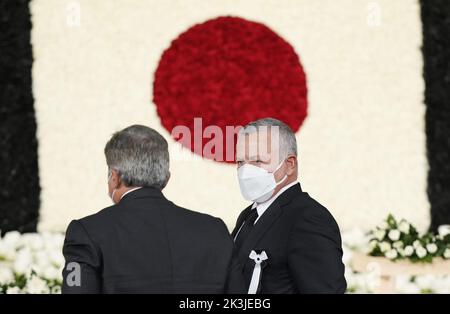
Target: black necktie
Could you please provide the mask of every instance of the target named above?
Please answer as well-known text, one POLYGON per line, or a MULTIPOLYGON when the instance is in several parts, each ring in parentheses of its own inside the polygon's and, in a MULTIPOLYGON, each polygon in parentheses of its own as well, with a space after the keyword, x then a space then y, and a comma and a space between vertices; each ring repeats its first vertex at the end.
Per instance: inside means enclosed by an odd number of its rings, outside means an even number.
POLYGON ((258 213, 255 207, 247 217, 239 232, 235 241, 235 246, 236 250, 240 249, 242 244, 245 240, 253 228, 255 222, 258 217, 258 213))

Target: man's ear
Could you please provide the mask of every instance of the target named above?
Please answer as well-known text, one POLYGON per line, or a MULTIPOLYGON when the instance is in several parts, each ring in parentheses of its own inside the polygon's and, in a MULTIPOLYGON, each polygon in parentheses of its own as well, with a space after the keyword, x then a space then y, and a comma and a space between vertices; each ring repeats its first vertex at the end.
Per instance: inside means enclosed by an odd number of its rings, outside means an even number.
POLYGON ((120 175, 118 171, 114 169, 112 169, 111 172, 111 177, 110 182, 113 189, 115 189, 119 188, 121 184, 121 180, 120 175))
POLYGON ((286 159, 287 167, 286 174, 289 176, 295 173, 297 168, 297 157, 294 155, 289 155, 286 159))

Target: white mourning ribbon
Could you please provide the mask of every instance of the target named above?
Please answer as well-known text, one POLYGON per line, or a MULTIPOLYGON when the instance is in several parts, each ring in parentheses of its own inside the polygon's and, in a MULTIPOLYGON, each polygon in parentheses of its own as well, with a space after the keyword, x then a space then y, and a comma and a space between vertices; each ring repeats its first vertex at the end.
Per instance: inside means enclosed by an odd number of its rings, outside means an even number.
POLYGON ((259 254, 257 254, 253 249, 249 255, 250 259, 254 260, 255 264, 252 276, 249 287, 248 294, 256 294, 259 285, 261 274, 261 263, 266 260, 268 259, 268 257, 265 251, 263 251, 259 254))

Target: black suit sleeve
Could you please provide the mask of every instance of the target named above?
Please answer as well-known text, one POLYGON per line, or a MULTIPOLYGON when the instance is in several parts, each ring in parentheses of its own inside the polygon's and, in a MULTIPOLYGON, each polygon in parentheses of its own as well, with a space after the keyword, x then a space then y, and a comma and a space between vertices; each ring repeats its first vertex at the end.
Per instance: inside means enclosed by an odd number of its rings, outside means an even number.
POLYGON ((342 254, 341 241, 339 229, 335 221, 326 209, 318 208, 312 208, 303 212, 290 234, 288 253, 288 259, 289 267, 298 290, 301 293, 344 293, 346 289, 346 283, 344 275, 344 266, 342 262, 342 254))
POLYGON ((100 266, 100 254, 81 223, 75 220, 70 223, 66 232, 66 236, 63 248, 63 254, 65 258, 65 266, 63 270, 63 275, 62 294, 91 293, 101 293, 100 266))
POLYGON ((217 228, 226 236, 227 240, 227 245, 223 245, 223 250, 227 251, 228 261, 228 266, 224 292, 228 294, 241 294, 245 293, 245 287, 243 278, 242 273, 242 268, 238 265, 234 250, 234 242, 225 224, 221 219, 217 218, 218 226, 217 228))

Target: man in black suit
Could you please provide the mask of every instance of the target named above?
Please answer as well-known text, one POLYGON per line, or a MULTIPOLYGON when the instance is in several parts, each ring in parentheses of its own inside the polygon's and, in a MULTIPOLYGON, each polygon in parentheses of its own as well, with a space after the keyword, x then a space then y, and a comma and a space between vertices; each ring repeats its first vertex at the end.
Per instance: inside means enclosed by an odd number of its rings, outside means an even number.
POLYGON ((233 247, 233 242, 224 223, 219 219, 182 208, 167 200, 161 192, 169 178, 169 157, 167 141, 154 130, 144 126, 134 125, 114 134, 104 149, 109 172, 108 179, 109 195, 115 204, 93 215, 71 222, 67 230, 63 251, 66 261, 66 265, 63 271, 62 293, 224 293, 233 247))
POLYGON ((328 210, 304 192, 297 181, 298 171, 296 136, 287 125, 277 119, 267 118, 250 123, 239 132, 237 146, 238 179, 243 197, 254 202, 240 214, 232 235, 235 240, 236 267, 240 269, 245 291, 249 293, 287 294, 294 293, 344 293, 346 289, 340 232, 336 222, 328 210))

